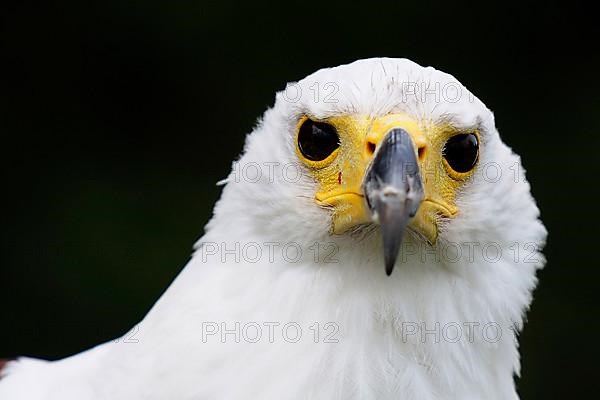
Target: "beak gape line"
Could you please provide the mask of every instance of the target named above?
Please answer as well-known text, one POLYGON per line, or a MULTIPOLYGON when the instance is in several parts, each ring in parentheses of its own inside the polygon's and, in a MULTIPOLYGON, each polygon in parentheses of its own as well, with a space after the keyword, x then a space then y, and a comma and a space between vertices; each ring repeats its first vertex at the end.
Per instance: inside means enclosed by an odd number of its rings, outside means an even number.
POLYGON ((411 218, 415 216, 423 198, 424 192, 412 139, 404 129, 396 128, 389 131, 379 145, 374 157, 365 176, 363 187, 363 191, 374 221, 380 225, 383 240, 385 267, 387 275, 391 275, 398 255, 404 232, 411 218))

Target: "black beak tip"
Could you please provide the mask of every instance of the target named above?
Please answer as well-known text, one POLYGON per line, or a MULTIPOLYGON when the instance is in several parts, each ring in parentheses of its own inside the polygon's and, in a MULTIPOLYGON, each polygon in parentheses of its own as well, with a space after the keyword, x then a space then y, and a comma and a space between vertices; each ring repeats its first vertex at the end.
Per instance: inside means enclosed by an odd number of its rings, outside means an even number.
POLYGON ((389 277, 392 273, 398 256, 399 250, 399 246, 392 249, 388 248, 390 247, 385 246, 384 262, 385 266, 386 275, 389 277))
POLYGON ((391 276, 392 272, 394 268, 394 263, 386 263, 386 274, 388 277, 391 276))

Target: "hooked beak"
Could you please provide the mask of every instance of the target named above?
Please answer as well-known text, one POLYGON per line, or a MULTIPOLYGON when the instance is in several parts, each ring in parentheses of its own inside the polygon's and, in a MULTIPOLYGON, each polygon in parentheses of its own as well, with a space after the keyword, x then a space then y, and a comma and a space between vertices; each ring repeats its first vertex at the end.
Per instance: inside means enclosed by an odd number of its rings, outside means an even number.
POLYGON ((414 148, 413 143, 407 131, 401 128, 395 128, 388 132, 379 145, 373 160, 368 169, 363 184, 363 191, 374 222, 379 223, 383 239, 385 268, 388 276, 392 273, 399 251, 404 231, 411 218, 415 216, 423 198, 424 192, 414 148))

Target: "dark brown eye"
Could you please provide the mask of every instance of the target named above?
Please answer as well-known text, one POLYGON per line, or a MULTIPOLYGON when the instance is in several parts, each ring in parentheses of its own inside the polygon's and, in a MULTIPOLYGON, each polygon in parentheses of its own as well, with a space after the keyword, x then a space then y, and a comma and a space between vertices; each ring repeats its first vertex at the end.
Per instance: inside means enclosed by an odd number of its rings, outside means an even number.
POLYGON ((312 161, 321 161, 327 158, 332 152, 340 146, 339 137, 335 128, 331 125, 326 123, 313 121, 308 118, 301 126, 298 135, 298 143, 301 153, 308 159, 312 161))
POLYGON ((462 173, 470 171, 475 165, 478 158, 478 148, 479 146, 477 136, 471 133, 466 134, 459 134, 452 137, 446 142, 443 152, 444 157, 452 169, 462 173))

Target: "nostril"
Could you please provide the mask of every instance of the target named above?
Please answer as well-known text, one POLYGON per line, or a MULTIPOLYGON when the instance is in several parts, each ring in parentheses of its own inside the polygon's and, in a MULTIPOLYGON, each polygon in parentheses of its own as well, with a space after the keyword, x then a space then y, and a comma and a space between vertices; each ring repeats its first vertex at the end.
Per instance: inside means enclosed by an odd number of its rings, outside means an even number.
POLYGON ((420 146, 418 149, 418 158, 421 162, 422 161, 425 155, 426 148, 424 147, 426 146, 420 146))
POLYGON ((374 153, 376 148, 376 144, 370 141, 368 141, 367 144, 367 150, 368 154, 372 155, 374 153))

